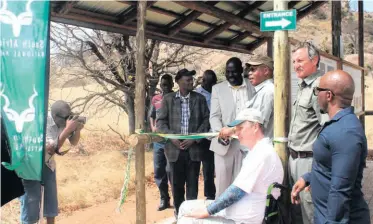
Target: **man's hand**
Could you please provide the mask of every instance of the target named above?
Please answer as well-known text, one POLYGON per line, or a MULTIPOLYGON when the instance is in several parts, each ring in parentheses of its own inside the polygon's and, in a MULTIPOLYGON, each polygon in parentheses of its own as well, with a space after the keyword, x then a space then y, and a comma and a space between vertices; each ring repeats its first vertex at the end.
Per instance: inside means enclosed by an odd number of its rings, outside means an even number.
POLYGON ((234 128, 224 127, 220 130, 219 134, 219 138, 221 138, 226 139, 230 137, 235 133, 235 129, 234 128))
POLYGON ((181 142, 180 147, 181 149, 185 150, 191 147, 196 141, 191 139, 187 139, 189 140, 183 140, 185 141, 181 142))
POLYGON ((292 204, 299 204, 300 202, 299 193, 305 189, 306 188, 306 184, 305 180, 301 177, 295 184, 292 189, 291 196, 291 200, 292 204))
POLYGON ((199 219, 203 219, 209 217, 209 214, 206 207, 204 208, 193 211, 190 213, 185 215, 185 217, 190 217, 199 219))
POLYGON ((73 131, 77 130, 79 124, 82 124, 77 121, 77 116, 75 116, 71 119, 69 119, 66 121, 66 125, 65 129, 70 133, 75 132, 73 131))
POLYGON ((151 126, 151 128, 152 132, 156 132, 157 130, 157 128, 155 126, 151 126))
POLYGON ((55 154, 56 150, 55 152, 56 147, 54 141, 51 140, 47 142, 46 145, 46 149, 49 155, 51 155, 51 156, 55 154))
POLYGON ((176 147, 181 148, 180 143, 181 142, 177 139, 170 139, 171 141, 176 147))

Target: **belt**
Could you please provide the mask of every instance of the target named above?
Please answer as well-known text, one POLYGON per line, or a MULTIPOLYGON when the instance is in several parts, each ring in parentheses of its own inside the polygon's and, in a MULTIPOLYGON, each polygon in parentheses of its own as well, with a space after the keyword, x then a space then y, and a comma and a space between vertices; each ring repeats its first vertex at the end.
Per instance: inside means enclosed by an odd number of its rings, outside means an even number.
POLYGON ((313 152, 311 151, 295 151, 291 149, 289 149, 291 157, 294 159, 299 158, 309 158, 313 157, 313 152))

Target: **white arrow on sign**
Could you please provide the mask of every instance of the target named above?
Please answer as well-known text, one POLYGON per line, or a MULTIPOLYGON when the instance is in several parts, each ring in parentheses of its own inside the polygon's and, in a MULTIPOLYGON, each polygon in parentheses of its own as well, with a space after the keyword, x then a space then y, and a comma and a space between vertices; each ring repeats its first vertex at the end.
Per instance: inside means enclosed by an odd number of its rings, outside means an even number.
POLYGON ((284 18, 280 19, 282 20, 274 21, 266 21, 265 24, 266 27, 273 27, 282 26, 280 27, 284 28, 291 24, 291 21, 288 20, 284 18))

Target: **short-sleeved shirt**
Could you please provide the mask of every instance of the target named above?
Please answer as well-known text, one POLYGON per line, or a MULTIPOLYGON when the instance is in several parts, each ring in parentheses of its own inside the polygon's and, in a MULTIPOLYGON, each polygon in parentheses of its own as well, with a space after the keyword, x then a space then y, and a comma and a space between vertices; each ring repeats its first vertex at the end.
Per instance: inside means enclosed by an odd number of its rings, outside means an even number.
POLYGON ((162 94, 160 94, 153 96, 151 103, 152 105, 151 117, 154 119, 156 119, 156 115, 157 111, 159 111, 160 106, 161 107, 163 96, 162 94))
POLYGON ((289 134, 288 138, 289 140, 288 147, 296 151, 312 151, 312 145, 316 139, 318 134, 321 129, 323 124, 329 118, 325 115, 321 115, 320 108, 317 101, 317 97, 313 93, 313 88, 319 85, 321 74, 319 70, 313 74, 298 82, 299 87, 296 100, 293 104, 292 111, 292 117, 291 121, 289 134))
MULTIPOLYGON (((61 134, 64 128, 58 128, 53 119, 53 118, 50 113, 48 113, 47 120, 46 142, 46 143, 51 142, 49 143, 57 144, 59 135, 61 134)), ((53 171, 55 171, 56 167, 56 163, 54 159, 54 154, 53 156, 49 155, 47 150, 45 150, 45 164, 53 171)))
POLYGON ((254 87, 256 93, 255 94, 252 99, 247 102, 246 105, 249 108, 253 108, 258 110, 262 112, 264 120, 264 133, 265 137, 267 137, 271 139, 273 139, 273 134, 274 112, 273 114, 274 106, 274 88, 273 79, 269 79, 264 81, 258 85, 254 87))
POLYGON ((211 93, 206 90, 201 86, 199 87, 195 90, 196 92, 201 94, 205 97, 209 110, 212 108, 210 108, 211 106, 211 93))
MULTIPOLYGON (((241 189, 247 193, 242 199, 225 209, 225 217, 233 220, 239 223, 262 223, 264 217, 264 213, 266 200, 267 190, 270 185, 275 182, 282 183, 284 174, 282 163, 273 146, 272 141, 268 138, 264 138, 258 142, 249 153, 249 155, 244 158, 242 163, 242 167, 238 175, 232 184, 241 189)), ((276 199, 279 195, 279 191, 274 190, 273 194, 276 199)))

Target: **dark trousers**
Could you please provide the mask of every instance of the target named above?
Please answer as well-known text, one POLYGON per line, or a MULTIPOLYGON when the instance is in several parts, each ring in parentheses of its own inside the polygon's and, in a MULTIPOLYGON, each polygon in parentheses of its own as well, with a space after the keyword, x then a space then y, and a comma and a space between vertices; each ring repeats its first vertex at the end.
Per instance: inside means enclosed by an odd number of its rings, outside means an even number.
POLYGON ((214 163, 214 152, 209 150, 211 142, 210 140, 204 139, 201 143, 202 147, 205 152, 204 157, 202 163, 203 167, 204 187, 204 196, 209 200, 215 200, 216 190, 214 179, 215 168, 214 163))
POLYGON ((164 145, 159 143, 154 143, 153 148, 153 152, 154 172, 154 176, 155 182, 159 189, 160 195, 161 200, 165 200, 167 201, 170 199, 168 189, 168 177, 169 173, 168 169, 167 162, 164 152, 164 145))
POLYGON ((179 208, 181 204, 185 199, 184 195, 185 191, 184 187, 186 183, 186 199, 189 200, 197 199, 198 191, 198 181, 201 161, 192 161, 189 154, 188 150, 181 150, 177 162, 169 162, 170 168, 170 178, 172 191, 174 200, 174 204, 176 215, 178 214, 179 208))

